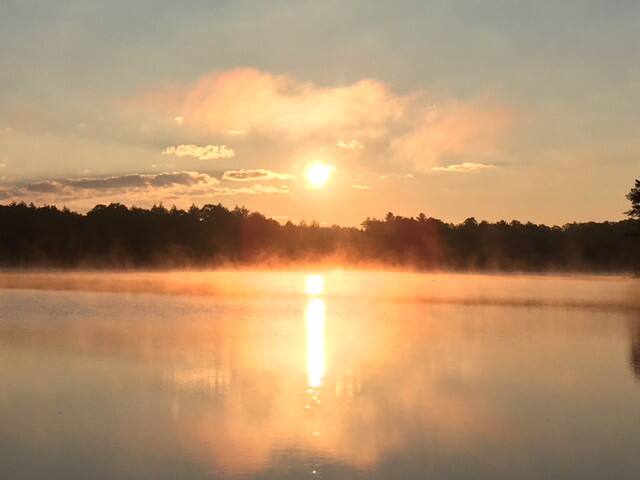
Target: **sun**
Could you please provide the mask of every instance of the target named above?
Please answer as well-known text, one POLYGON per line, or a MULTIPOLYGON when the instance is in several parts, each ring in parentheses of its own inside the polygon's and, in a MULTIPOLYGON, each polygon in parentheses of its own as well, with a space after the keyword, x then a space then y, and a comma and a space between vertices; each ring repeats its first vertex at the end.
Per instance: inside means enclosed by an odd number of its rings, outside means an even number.
POLYGON ((321 162, 315 162, 308 165, 305 172, 308 188, 319 189, 324 187, 330 179, 331 175, 335 169, 334 166, 321 162))

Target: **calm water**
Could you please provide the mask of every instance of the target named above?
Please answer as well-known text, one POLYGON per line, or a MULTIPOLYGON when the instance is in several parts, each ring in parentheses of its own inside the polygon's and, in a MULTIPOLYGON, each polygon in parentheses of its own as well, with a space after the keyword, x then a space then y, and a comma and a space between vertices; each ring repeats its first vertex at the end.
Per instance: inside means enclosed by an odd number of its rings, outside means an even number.
POLYGON ((640 479, 640 281, 610 278, 512 277, 329 272, 321 275, 286 273, 0 275, 0 477, 10 479, 199 479, 203 478, 568 479, 640 479))

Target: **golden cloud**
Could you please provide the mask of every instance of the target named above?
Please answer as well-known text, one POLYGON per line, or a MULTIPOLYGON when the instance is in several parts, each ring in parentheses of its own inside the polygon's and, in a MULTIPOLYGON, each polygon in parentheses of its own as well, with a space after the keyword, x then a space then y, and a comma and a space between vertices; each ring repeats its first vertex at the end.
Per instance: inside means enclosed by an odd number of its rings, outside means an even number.
POLYGON ((466 162, 461 164, 455 164, 444 166, 431 167, 431 171, 438 172, 458 172, 456 173, 465 172, 471 172, 495 167, 494 165, 488 164, 466 162))
POLYGON ((242 181, 250 181, 261 180, 265 181, 272 180, 277 180, 286 181, 295 179, 294 175, 286 173, 281 173, 265 169, 240 169, 238 170, 229 170, 224 172, 223 176, 223 180, 242 181))
MULTIPOLYGON (((428 171, 433 167, 463 161, 472 155, 484 162, 499 153, 512 118, 510 110, 489 100, 458 101, 433 99, 424 90, 399 95, 384 83, 373 79, 366 79, 339 86, 324 86, 299 80, 289 75, 277 75, 251 68, 239 68, 205 75, 194 83, 175 88, 152 90, 133 99, 128 105, 137 112, 157 118, 165 118, 173 112, 183 112, 192 133, 200 138, 210 134, 242 136, 249 131, 276 144, 286 142, 295 144, 293 152, 330 144, 342 149, 359 150, 368 145, 366 158, 362 156, 361 161, 370 161, 377 158, 387 163, 410 166, 419 171, 428 171)), ((194 145, 170 147, 167 153, 212 158, 233 157, 233 149, 223 146, 198 147, 194 145)))
POLYGON ((232 132, 245 132, 249 130, 261 132, 274 132, 291 136, 304 136, 347 131, 352 134, 382 134, 389 124, 402 118, 408 102, 407 98, 394 95, 386 85, 376 80, 365 79, 349 85, 337 87, 324 87, 306 82, 301 82, 288 75, 277 75, 251 68, 240 68, 211 74, 203 77, 194 84, 183 88, 165 89, 149 92, 135 99, 131 103, 134 108, 157 114, 178 111, 184 112, 190 123, 210 132, 231 132, 227 125, 234 125, 232 132))
POLYGON ((348 149, 353 150, 362 149, 365 147, 358 140, 354 139, 352 141, 346 142, 341 140, 336 143, 336 146, 343 149, 348 149))
POLYGON ((422 113, 415 126, 391 142, 390 149, 392 155, 406 160, 418 170, 423 171, 438 167, 446 158, 472 155, 476 158, 488 158, 497 154, 504 135, 511 120, 511 113, 506 109, 486 104, 445 103, 422 113))
POLYGON ((235 156, 235 151, 225 145, 210 145, 200 146, 192 144, 183 144, 185 145, 169 146, 162 151, 162 155, 174 155, 180 157, 191 156, 203 160, 226 158, 231 158, 235 156))

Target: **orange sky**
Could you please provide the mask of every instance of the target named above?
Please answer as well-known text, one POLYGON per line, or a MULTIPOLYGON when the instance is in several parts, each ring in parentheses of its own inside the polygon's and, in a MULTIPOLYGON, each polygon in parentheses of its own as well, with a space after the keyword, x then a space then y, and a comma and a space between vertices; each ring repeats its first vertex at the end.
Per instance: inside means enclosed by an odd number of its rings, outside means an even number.
POLYGON ((640 171, 640 88, 640 74, 631 42, 640 14, 637 4, 624 2, 614 11, 594 1, 550 5, 542 12, 518 3, 508 10, 462 1, 454 10, 445 2, 382 2, 363 11, 357 2, 329 2, 321 6, 242 2, 227 6, 154 4, 141 0, 124 9, 120 6, 10 2, 0 22, 0 41, 9 47, 0 65, 0 127, 0 202, 20 201, 55 204, 81 210, 112 200, 145 207, 160 202, 181 207, 221 202, 229 207, 239 204, 276 218, 357 225, 367 216, 383 217, 387 211, 407 215, 425 214, 456 222, 471 216, 486 220, 514 219, 551 223, 622 218, 627 205, 624 195, 640 171), (310 170, 326 179, 315 185, 310 170))

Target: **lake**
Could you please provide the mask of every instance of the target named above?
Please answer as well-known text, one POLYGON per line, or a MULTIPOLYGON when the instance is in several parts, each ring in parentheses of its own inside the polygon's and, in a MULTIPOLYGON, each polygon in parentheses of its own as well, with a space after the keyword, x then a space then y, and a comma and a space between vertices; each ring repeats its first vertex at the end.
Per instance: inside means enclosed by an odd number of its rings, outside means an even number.
POLYGON ((254 272, 90 273, 4 273, 0 277, 0 477, 10 479, 194 479, 217 478, 278 479, 424 479, 640 479, 640 280, 606 277, 463 275, 341 271, 254 272))

